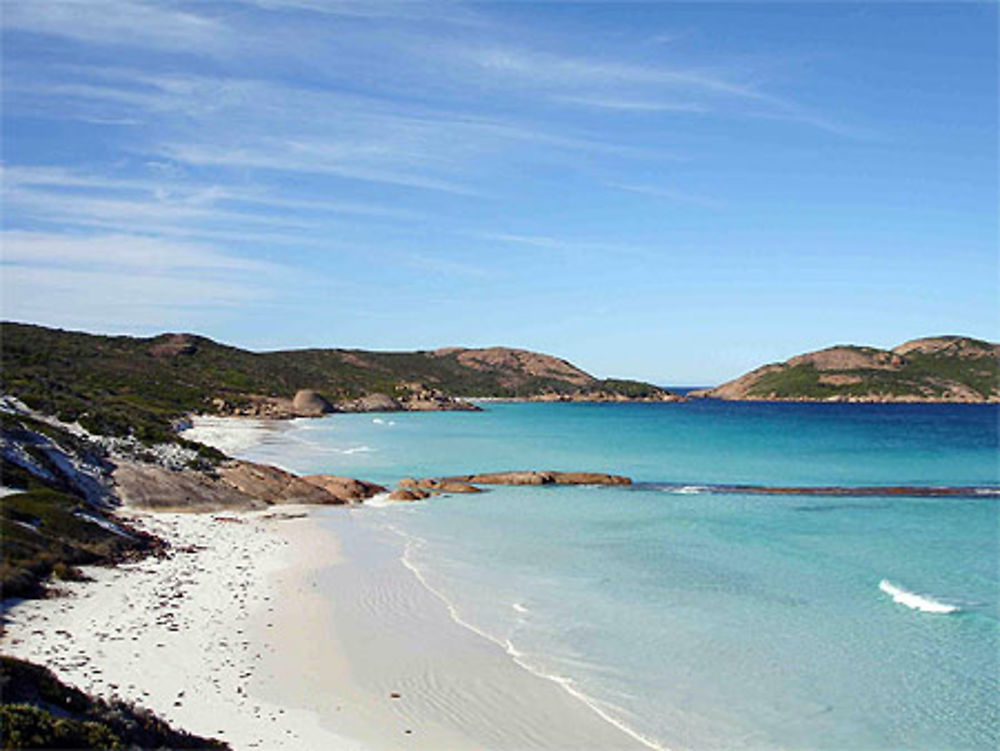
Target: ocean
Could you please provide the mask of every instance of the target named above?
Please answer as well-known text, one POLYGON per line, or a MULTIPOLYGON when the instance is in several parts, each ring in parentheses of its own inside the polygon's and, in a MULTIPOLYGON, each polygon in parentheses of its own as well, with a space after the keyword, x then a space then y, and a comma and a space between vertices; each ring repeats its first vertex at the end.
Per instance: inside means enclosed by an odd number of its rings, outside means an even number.
POLYGON ((605 717, 656 749, 996 748, 1000 743, 1000 589, 998 408, 984 405, 882 405, 734 403, 702 400, 673 404, 484 404, 482 413, 424 413, 339 415, 276 425, 229 449, 244 457, 304 472, 347 474, 392 485, 401 478, 515 469, 588 470, 631 475, 632 487, 500 487, 478 495, 441 496, 419 503, 377 503, 352 511, 364 524, 398 538, 401 562, 449 604, 455 619, 500 644, 524 668, 554 680, 605 717), (923 486, 975 488, 958 497, 909 497, 894 495, 758 495, 716 486, 923 486))

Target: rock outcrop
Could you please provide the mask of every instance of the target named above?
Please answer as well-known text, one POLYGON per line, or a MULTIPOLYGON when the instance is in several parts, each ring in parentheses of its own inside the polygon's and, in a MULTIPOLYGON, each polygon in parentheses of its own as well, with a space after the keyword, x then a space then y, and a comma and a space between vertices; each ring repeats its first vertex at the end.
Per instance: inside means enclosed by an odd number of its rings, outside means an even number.
POLYGON ((533 402, 556 403, 618 403, 635 402, 648 403, 685 401, 685 397, 660 389, 648 394, 640 396, 633 396, 623 393, 604 390, 584 390, 567 393, 547 392, 527 397, 525 401, 533 402))
POLYGON ((170 469, 150 462, 118 461, 113 474, 118 498, 127 505, 156 510, 210 511, 227 510, 254 510, 277 504, 337 505, 360 502, 386 490, 383 486, 351 478, 326 475, 298 476, 273 466, 238 460, 230 460, 219 465, 214 472, 170 469))
POLYGON ((344 412, 386 412, 399 411, 403 408, 397 400, 385 393, 373 393, 365 396, 354 399, 341 401, 337 403, 338 410, 344 412))
POLYGON ((912 340, 889 350, 841 345, 794 357, 784 362, 765 365, 717 387, 689 392, 690 397, 708 397, 729 400, 831 401, 838 402, 952 402, 965 403, 1000 402, 1000 345, 960 336, 943 336, 912 340))
POLYGON ((425 490, 431 490, 440 493, 475 493, 484 492, 481 488, 464 481, 455 479, 423 478, 419 479, 409 478, 404 478, 397 483, 401 489, 412 490, 418 489, 425 490))
POLYGON ((195 337, 187 334, 165 334, 155 339, 149 350, 149 354, 157 358, 170 358, 182 355, 194 355, 197 350, 197 342, 195 337))
POLYGON ((319 417, 337 411, 322 395, 312 389, 303 389, 296 392, 293 398, 255 394, 249 394, 235 400, 218 397, 212 399, 211 404, 215 415, 249 417, 261 419, 288 419, 302 417, 319 417))
POLYGON ((172 470, 155 464, 126 461, 120 461, 113 473, 118 497, 126 505, 153 510, 166 511, 186 511, 199 512, 225 510, 253 510, 267 507, 267 502, 242 491, 218 477, 194 470, 172 470))
POLYGON ((301 476, 302 480, 320 488, 327 493, 345 503, 355 503, 360 502, 387 491, 387 488, 380 485, 352 478, 320 474, 301 476))
POLYGON ((492 485, 628 485, 632 482, 630 478, 624 476, 602 473, 524 470, 475 474, 421 479, 405 478, 399 483, 401 487, 409 489, 428 489, 440 492, 481 492, 480 484, 492 485))
POLYGON ((216 471, 222 480, 249 496, 263 499, 273 504, 290 503, 313 504, 344 504, 345 500, 332 494, 318 484, 308 481, 282 469, 267 465, 238 460, 231 460, 220 465, 216 471))
POLYGON ((595 379, 589 374, 565 360, 552 356, 524 350, 504 347, 492 347, 479 349, 445 348, 433 351, 431 355, 439 357, 454 357, 462 366, 479 371, 501 372, 500 383, 509 388, 517 388, 536 378, 554 379, 579 387, 590 385, 595 379))
POLYGON ((449 481, 458 481, 479 484, 528 485, 629 485, 632 481, 628 477, 603 473, 585 472, 539 471, 513 471, 508 472, 487 473, 445 478, 449 481))
POLYGON ((353 399, 345 400, 337 403, 337 410, 344 412, 387 412, 410 411, 479 411, 480 408, 466 401, 449 396, 438 390, 426 388, 421 385, 401 384, 397 397, 377 392, 353 399))

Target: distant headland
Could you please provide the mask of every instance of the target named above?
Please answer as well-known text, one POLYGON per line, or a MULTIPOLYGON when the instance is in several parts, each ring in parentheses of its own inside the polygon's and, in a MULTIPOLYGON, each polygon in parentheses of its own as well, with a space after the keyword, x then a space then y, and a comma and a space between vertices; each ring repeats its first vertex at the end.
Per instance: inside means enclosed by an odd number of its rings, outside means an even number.
POLYGON ((707 397, 726 400, 865 402, 915 402, 1000 403, 1000 345, 963 336, 937 336, 912 340, 888 350, 862 346, 839 345, 797 356, 781 363, 767 364, 717 387, 688 392, 688 397, 707 397))

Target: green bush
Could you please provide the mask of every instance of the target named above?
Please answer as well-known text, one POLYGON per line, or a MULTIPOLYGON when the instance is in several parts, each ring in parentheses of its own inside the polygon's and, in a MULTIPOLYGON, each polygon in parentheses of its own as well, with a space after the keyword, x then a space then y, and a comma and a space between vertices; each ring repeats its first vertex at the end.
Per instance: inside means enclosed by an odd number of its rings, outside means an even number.
POLYGON ((0 740, 4 749, 105 749, 116 751, 124 747, 121 739, 105 725, 91 721, 81 721, 63 717, 55 717, 51 713, 27 704, 0 705, 0 740))

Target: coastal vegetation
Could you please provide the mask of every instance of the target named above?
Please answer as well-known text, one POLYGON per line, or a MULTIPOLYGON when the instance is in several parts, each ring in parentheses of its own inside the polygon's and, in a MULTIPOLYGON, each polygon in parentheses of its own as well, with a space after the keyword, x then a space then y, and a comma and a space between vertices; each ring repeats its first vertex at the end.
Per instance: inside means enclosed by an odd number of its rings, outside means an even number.
MULTIPOLYGON (((5 597, 26 597, 40 593, 43 581, 52 574, 63 580, 78 577, 77 565, 110 562, 119 560, 131 553, 154 550, 157 546, 156 540, 127 528, 86 504, 77 496, 41 487, 26 492, 12 494, 4 497, 0 514, 0 534, 3 540, 3 554, 0 558, 0 589, 5 597)), ((10 476, 5 474, 5 484, 10 476)))
POLYGON ((16 396, 32 408, 67 422, 77 421, 94 434, 131 436, 148 443, 178 441, 173 426, 189 413, 252 414, 263 401, 290 400, 299 392, 308 389, 337 409, 353 410, 358 401, 376 395, 381 398, 361 408, 404 409, 408 399, 413 408, 449 408, 460 397, 504 397, 527 398, 545 394, 564 395, 598 392, 632 399, 669 395, 654 385, 630 381, 600 380, 565 361, 551 356, 505 348, 474 350, 457 348, 410 352, 380 352, 334 349, 310 349, 256 353, 188 334, 165 334, 154 337, 100 336, 17 323, 1 323, 3 386, 5 394, 16 396))
POLYGON ((0 744, 5 749, 69 748, 97 748, 110 750, 171 748, 176 749, 229 749, 228 744, 215 739, 204 738, 174 729, 151 712, 128 703, 117 701, 108 702, 88 695, 59 681, 53 673, 46 668, 7 656, 0 656, 0 744))

